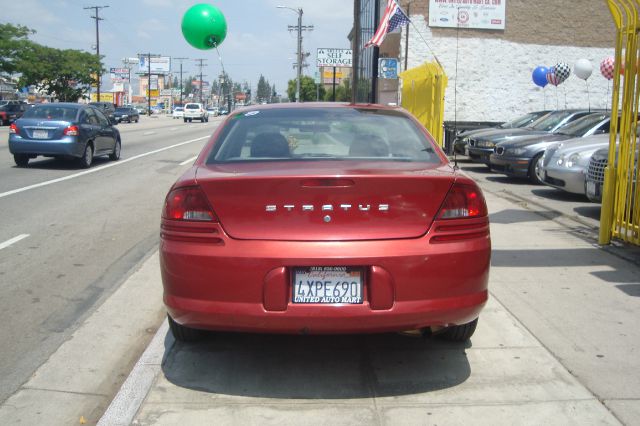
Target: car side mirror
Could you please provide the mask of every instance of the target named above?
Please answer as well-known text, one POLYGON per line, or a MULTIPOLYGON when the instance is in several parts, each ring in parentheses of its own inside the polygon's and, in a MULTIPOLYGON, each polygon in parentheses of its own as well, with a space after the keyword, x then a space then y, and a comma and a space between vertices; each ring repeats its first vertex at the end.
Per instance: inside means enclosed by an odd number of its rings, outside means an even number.
POLYGON ((108 118, 110 125, 117 125, 118 123, 118 122, 115 118, 114 116, 109 116, 108 118))

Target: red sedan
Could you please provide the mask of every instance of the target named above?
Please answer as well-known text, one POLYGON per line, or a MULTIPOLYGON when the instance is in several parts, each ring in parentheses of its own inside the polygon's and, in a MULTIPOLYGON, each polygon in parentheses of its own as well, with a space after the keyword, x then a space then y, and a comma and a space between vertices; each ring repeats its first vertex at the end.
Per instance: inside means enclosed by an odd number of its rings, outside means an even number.
POLYGON ((173 334, 177 340, 195 340, 203 330, 281 333, 365 333, 399 331, 433 332, 451 340, 468 340, 475 330, 479 313, 486 302, 490 257, 489 222, 484 198, 478 186, 451 164, 422 125, 403 109, 376 105, 306 104, 260 105, 233 113, 217 130, 199 156, 194 166, 174 184, 167 196, 162 215, 160 257, 165 301, 173 334))

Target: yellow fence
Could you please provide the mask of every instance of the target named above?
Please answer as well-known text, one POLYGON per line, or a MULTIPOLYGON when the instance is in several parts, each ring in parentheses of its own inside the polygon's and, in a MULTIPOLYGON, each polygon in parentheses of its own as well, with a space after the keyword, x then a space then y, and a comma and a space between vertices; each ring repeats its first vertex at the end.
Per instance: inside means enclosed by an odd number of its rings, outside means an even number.
POLYGON ((640 176, 638 164, 638 151, 637 134, 640 92, 638 68, 640 64, 640 56, 638 50, 638 31, 640 31, 640 0, 606 0, 617 28, 616 39, 614 85, 612 99, 612 117, 620 116, 619 126, 617 120, 611 119, 610 142, 607 167, 605 171, 605 178, 602 204, 599 243, 608 245, 613 237, 640 246, 640 176), (621 68, 624 64, 624 82, 621 87, 621 68))
POLYGON ((429 131, 434 137, 441 147, 444 142, 443 124, 444 118, 444 98, 448 80, 446 75, 441 65, 437 62, 426 63, 418 67, 407 70, 399 75, 402 80, 402 106, 416 117, 429 131))

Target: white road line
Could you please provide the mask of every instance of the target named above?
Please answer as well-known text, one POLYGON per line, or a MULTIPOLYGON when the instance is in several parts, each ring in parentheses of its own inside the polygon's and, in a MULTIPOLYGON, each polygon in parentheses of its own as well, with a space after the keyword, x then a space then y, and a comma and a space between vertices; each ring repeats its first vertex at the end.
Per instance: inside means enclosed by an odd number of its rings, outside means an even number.
POLYGON ((2 243, 0 243, 0 250, 1 250, 8 247, 17 242, 30 236, 30 234, 21 234, 2 243))
POLYGON ((179 164, 181 166, 185 165, 189 163, 191 163, 196 160, 198 156, 194 156, 194 157, 188 159, 184 161, 179 164))
POLYGON ((138 155, 116 162, 112 162, 108 164, 81 172, 55 179, 35 184, 9 191, 0 194, 0 198, 37 188, 68 180, 83 176, 88 174, 95 173, 102 170, 120 165, 151 155, 174 148, 199 141, 209 138, 211 136, 204 136, 202 137, 186 141, 138 155))
POLYGON ((157 133, 153 131, 152 131, 148 132, 144 132, 143 135, 153 135, 157 133))

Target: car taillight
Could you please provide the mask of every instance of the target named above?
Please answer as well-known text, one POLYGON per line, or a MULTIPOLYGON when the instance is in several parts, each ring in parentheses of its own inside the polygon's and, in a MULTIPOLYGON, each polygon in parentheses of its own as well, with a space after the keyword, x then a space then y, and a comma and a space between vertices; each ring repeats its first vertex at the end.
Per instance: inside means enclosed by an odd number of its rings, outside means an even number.
POLYGON ((448 219, 471 218, 483 217, 488 215, 485 200, 479 188, 471 185, 461 184, 456 183, 451 188, 440 210, 438 219, 448 219))
POLYGON ((63 134, 67 136, 76 136, 79 134, 79 130, 78 126, 74 125, 71 125, 64 129, 63 134))
POLYGON ((162 216, 166 219, 194 221, 206 221, 217 222, 217 218, 208 202, 204 193, 199 187, 186 187, 172 190, 167 196, 162 216))
POLYGON ((16 124, 14 123, 12 123, 9 128, 9 132, 13 134, 17 134, 18 132, 18 128, 16 124))

